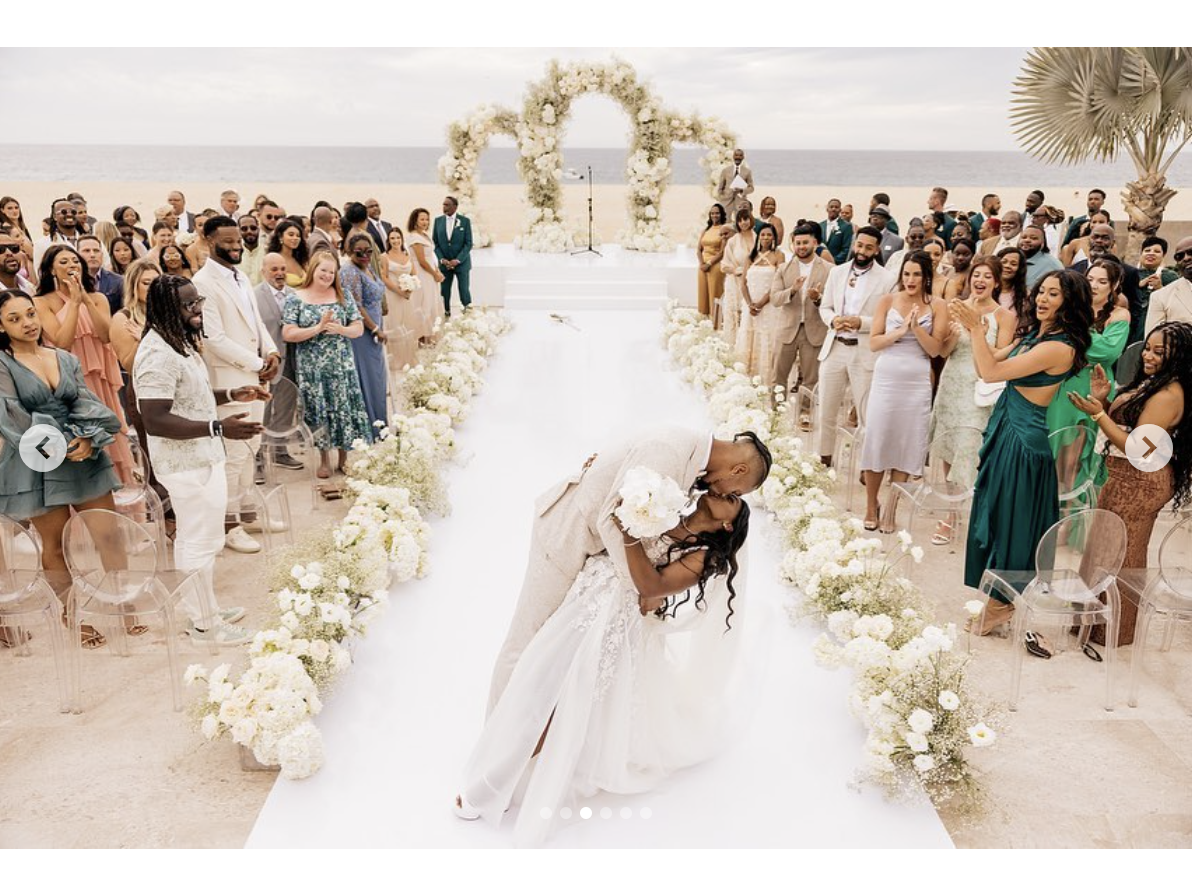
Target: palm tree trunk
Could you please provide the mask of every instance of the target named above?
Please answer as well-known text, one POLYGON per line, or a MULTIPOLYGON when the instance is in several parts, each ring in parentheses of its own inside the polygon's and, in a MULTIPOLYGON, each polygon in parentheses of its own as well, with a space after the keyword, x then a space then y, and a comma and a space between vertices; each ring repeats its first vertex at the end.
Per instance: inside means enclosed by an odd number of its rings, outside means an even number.
POLYGON ((1128 182, 1121 195, 1128 218, 1128 243, 1124 258, 1128 263, 1137 264, 1143 240, 1157 231, 1162 222, 1165 208, 1177 192, 1167 187, 1165 175, 1152 171, 1136 181, 1128 182))

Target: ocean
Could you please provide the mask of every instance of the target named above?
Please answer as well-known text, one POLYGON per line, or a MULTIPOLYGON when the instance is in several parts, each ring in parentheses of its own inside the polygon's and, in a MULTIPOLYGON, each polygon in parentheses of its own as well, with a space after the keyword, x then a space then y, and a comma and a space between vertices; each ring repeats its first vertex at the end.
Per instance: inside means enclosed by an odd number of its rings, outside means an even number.
MULTIPOLYGON (((438 183, 437 162, 444 150, 432 147, 398 148, 0 145, 0 192, 7 181, 192 181, 242 184, 277 182, 438 183)), ((753 150, 747 156, 759 185, 794 186, 834 185, 905 186, 940 185, 952 187, 993 185, 1005 187, 1119 186, 1136 175, 1128 158, 1114 163, 1062 167, 1046 165, 1019 152, 957 152, 753 150)), ((584 174, 590 164, 596 184, 625 183, 626 149, 564 148, 565 167, 584 174)), ((480 166, 482 184, 515 184, 521 181, 516 169, 517 152, 515 148, 492 147, 483 154, 480 166)), ((703 151, 692 148, 676 148, 672 160, 674 185, 701 184, 704 176, 697 162, 703 151)), ((1167 179, 1178 185, 1192 179, 1192 150, 1174 163, 1167 179)))

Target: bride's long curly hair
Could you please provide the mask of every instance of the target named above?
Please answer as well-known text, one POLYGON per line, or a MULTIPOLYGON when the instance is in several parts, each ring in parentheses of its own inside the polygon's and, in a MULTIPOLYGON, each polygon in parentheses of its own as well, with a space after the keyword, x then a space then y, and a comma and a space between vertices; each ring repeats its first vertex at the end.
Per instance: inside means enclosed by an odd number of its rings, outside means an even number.
MULTIPOLYGON (((727 574, 727 587, 729 592, 728 611, 726 618, 726 632, 732 629, 731 618, 734 613, 732 603, 737 596, 732 584, 738 570, 737 553, 745 542, 748 534, 750 511, 749 503, 742 499, 738 513, 731 530, 719 529, 713 532, 699 532, 690 539, 670 546, 666 558, 666 564, 697 548, 706 549, 703 567, 696 584, 695 606, 698 611, 705 611, 705 589, 707 581, 716 575, 727 574)), ((690 588, 682 594, 671 595, 665 605, 654 612, 658 618, 675 617, 678 608, 692 599, 690 588)))

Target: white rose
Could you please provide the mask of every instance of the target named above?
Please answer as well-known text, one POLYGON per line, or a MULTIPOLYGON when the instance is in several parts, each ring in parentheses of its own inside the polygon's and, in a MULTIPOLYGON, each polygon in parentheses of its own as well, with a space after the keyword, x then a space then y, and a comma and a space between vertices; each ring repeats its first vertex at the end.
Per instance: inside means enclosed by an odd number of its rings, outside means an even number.
POLYGON ((206 670, 202 665, 196 664, 192 664, 186 669, 183 680, 184 684, 188 686, 192 685, 197 681, 206 681, 206 670))
POLYGON ((934 720, 931 714, 925 710, 920 708, 914 710, 909 716, 907 722, 911 729, 916 733, 925 734, 931 731, 934 727, 934 720))
POLYGON ((990 728, 982 721, 967 729, 968 734, 973 745, 977 747, 984 747, 991 746, 996 741, 997 735, 995 731, 990 728))
POLYGON ((939 694, 938 701, 941 707, 949 711, 954 711, 960 706, 960 700, 958 696, 955 692, 948 690, 944 690, 939 694))
POLYGON ((970 616, 975 617, 981 614, 984 608, 984 603, 979 600, 970 600, 965 603, 964 608, 970 616))
POLYGON ((208 714, 203 719, 201 725, 201 733, 206 739, 211 740, 215 738, 218 732, 219 722, 215 714, 208 714))
POLYGON ((921 773, 925 773, 931 771, 935 766, 935 762, 933 756, 922 754, 915 757, 913 763, 916 770, 921 773))
POLYGON ((909 747, 915 752, 925 752, 930 748, 927 740, 923 734, 915 732, 907 732, 904 738, 909 747))

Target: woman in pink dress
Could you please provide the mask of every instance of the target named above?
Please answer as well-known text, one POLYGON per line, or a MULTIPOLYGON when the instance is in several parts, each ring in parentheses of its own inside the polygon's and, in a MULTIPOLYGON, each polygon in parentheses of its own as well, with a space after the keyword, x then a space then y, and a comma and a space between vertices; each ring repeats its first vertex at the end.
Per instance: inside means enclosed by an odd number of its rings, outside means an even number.
POLYGON ((55 244, 48 249, 40 264, 38 292, 35 303, 45 336, 54 346, 70 352, 80 361, 86 386, 116 415, 120 423, 120 431, 106 448, 121 481, 128 486, 133 483, 134 462, 127 438, 127 425, 119 397, 122 380, 119 362, 109 343, 110 308, 105 296, 95 290, 93 281, 79 254, 67 244, 55 244))
POLYGON ((430 236, 431 216, 425 208, 417 208, 411 213, 408 223, 407 245, 414 260, 414 271, 420 281, 421 288, 412 294, 411 300, 416 302, 415 306, 421 313, 424 323, 418 331, 419 343, 428 343, 433 339, 432 331, 435 323, 443 318, 444 313, 439 286, 445 276, 439 271, 433 243, 430 236))

